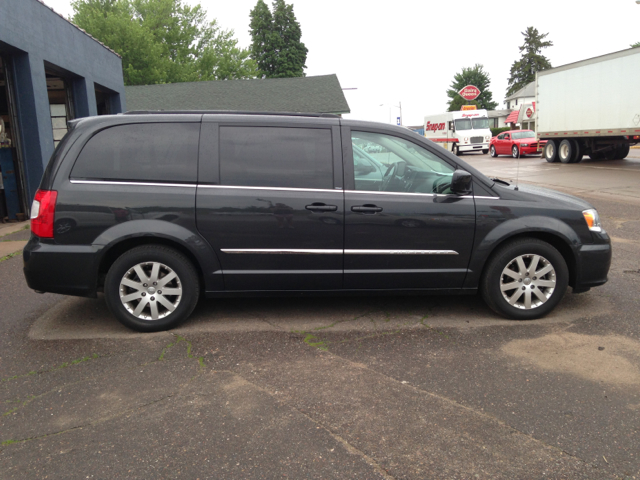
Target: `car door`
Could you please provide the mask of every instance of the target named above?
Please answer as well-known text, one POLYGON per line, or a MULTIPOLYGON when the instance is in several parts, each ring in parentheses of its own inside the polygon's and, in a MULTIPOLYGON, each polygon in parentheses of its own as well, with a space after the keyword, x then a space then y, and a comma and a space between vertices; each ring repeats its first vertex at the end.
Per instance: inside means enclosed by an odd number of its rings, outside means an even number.
POLYGON ((223 271, 213 273, 223 275, 225 290, 334 290, 342 288, 343 262, 343 199, 340 138, 338 119, 264 116, 204 116, 203 120, 197 198, 197 228, 217 252, 223 271))
POLYGON ((504 133, 498 135, 495 141, 494 146, 497 154, 502 154, 502 146, 504 137, 504 133))
POLYGON ((473 195, 460 196, 450 193, 450 185, 455 165, 441 158, 417 139, 413 141, 408 135, 390 134, 374 128, 343 127, 345 178, 345 268, 344 288, 352 289, 461 289, 468 268, 475 228, 475 208, 473 195), (385 168, 378 186, 362 182, 354 166, 356 153, 362 150, 385 168))
POLYGON ((511 153, 511 136, 509 133, 505 133, 504 137, 501 143, 501 153, 504 154, 510 155, 511 153))

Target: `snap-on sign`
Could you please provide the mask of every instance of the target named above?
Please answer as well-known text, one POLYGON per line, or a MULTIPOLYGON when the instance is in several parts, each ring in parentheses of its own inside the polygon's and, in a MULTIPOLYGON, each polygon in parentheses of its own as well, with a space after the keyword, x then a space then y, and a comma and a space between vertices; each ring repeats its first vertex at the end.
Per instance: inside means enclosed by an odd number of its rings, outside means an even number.
POLYGON ((428 121, 425 128, 426 131, 431 131, 444 130, 445 128, 445 124, 444 122, 440 123, 432 123, 428 121))

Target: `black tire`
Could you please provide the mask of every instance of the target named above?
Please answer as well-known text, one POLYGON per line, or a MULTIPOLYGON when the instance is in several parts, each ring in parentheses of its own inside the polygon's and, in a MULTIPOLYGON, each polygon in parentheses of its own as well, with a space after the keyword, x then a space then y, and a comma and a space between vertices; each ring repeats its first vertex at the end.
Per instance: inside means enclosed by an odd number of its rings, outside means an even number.
POLYGON ((543 317, 556 307, 566 292, 569 277, 566 263, 560 252, 547 242, 532 238, 522 238, 505 244, 492 254, 486 265, 481 282, 481 293, 484 300, 491 309, 500 315, 513 320, 530 320, 543 317), (526 272, 534 260, 535 256, 539 256, 536 271, 544 273, 542 277, 538 278, 529 271, 522 275, 510 268, 513 275, 503 273, 512 265, 521 270, 517 261, 519 257, 526 272), (510 304, 506 297, 515 298, 514 305, 510 304), (501 289, 512 284, 516 286, 512 289, 501 289), (550 264, 552 269, 548 272, 544 272, 550 264), (529 297, 529 308, 525 303, 529 297), (545 297, 544 302, 539 296, 545 297), (518 297, 517 292, 522 292, 518 297))
POLYGON ((578 140, 574 139, 572 141, 574 144, 575 150, 575 154, 573 158, 571 163, 579 163, 581 162, 584 155, 584 147, 578 140))
POLYGON ((600 151, 598 152, 590 153, 589 156, 592 160, 601 160, 605 158, 604 153, 600 151))
POLYGON ((576 146, 575 142, 571 139, 563 139, 560 143, 558 150, 558 157, 561 163, 566 164, 573 163, 573 158, 577 157, 576 146))
POLYGON ((512 156, 513 158, 517 158, 521 157, 518 147, 515 145, 513 145, 512 148, 512 156))
POLYGON ((107 274, 104 287, 105 299, 112 314, 124 325, 134 330, 145 332, 161 331, 173 328, 183 321, 191 314, 199 299, 200 289, 198 274, 190 260, 176 250, 161 245, 144 245, 132 249, 122 254, 113 264, 107 274), (133 296, 138 296, 125 304, 121 297, 133 296), (142 279, 134 268, 141 268, 146 277, 142 279), (159 265, 155 274, 157 285, 152 283, 155 265, 159 265), (166 284, 162 284, 163 279, 170 277, 172 273, 176 274, 166 284), (172 292, 179 292, 174 295, 162 293, 162 288, 172 292), (146 301, 140 313, 135 314, 136 309, 146 301), (136 284, 142 288, 135 288, 124 284, 125 279, 129 285, 136 284), (158 319, 153 319, 154 309, 158 319), (166 305, 170 305, 175 310, 171 310, 166 305))
POLYGON ((543 151, 543 155, 547 162, 554 163, 558 161, 558 143, 554 140, 548 140, 545 146, 543 151))
POLYGON ((486 155, 489 151, 487 148, 486 150, 482 150, 482 154, 486 155))
POLYGON ((615 159, 619 160, 624 159, 627 157, 630 151, 630 145, 628 144, 619 144, 616 149, 616 154, 615 159))
POLYGON ((452 153, 457 156, 461 155, 460 154, 459 148, 457 144, 454 144, 452 147, 452 153))
POLYGON ((497 157, 498 155, 495 149, 495 146, 492 145, 490 148, 490 153, 491 157, 497 157))

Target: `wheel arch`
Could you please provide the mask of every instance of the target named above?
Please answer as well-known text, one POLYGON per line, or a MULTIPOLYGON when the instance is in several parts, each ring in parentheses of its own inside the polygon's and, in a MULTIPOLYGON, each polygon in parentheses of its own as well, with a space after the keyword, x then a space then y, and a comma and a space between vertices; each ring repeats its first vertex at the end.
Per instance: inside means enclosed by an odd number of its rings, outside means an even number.
POLYGON ((198 274, 201 286, 206 290, 222 290, 222 276, 212 275, 205 275, 205 272, 210 273, 220 270, 220 264, 211 246, 198 234, 181 226, 167 222, 152 220, 143 220, 123 223, 106 231, 95 241, 93 245, 104 245, 97 263, 98 283, 98 290, 102 289, 107 272, 119 256, 131 249, 143 245, 162 245, 172 248, 181 253, 192 263, 198 274))
MULTIPOLYGON (((465 288, 477 288, 480 284, 485 273, 487 266, 499 248, 508 243, 518 239, 527 238, 535 238, 546 242, 558 250, 566 262, 569 273, 569 285, 574 288, 578 274, 578 264, 577 251, 572 245, 576 246, 581 244, 577 234, 567 225, 556 219, 543 218, 550 225, 535 227, 530 223, 527 228, 513 229, 509 232, 504 232, 504 228, 510 228, 507 222, 489 233, 476 248, 476 254, 480 253, 481 260, 470 266, 470 272, 476 272, 468 276, 465 284, 465 288)), ((535 219, 535 217, 528 217, 528 219, 535 219)))

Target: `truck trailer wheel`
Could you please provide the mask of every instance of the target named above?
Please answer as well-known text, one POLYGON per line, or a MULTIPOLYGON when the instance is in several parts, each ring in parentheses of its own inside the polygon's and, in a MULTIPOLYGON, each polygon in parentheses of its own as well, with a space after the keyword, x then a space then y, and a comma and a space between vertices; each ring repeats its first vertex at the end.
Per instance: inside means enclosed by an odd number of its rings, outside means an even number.
POLYGON ((561 162, 565 164, 574 163, 574 158, 577 158, 577 144, 574 140, 570 139, 563 139, 560 143, 557 154, 561 162))
POLYGON ((558 153, 557 144, 555 140, 548 140, 544 147, 543 154, 547 162, 553 163, 558 161, 558 153))
POLYGON ((627 157, 630 151, 630 145, 628 144, 621 144, 617 146, 616 151, 615 159, 623 159, 627 157))
POLYGON ((579 140, 575 139, 573 142, 576 148, 575 156, 572 162, 573 163, 579 163, 581 162, 584 155, 584 147, 580 142, 579 140))

